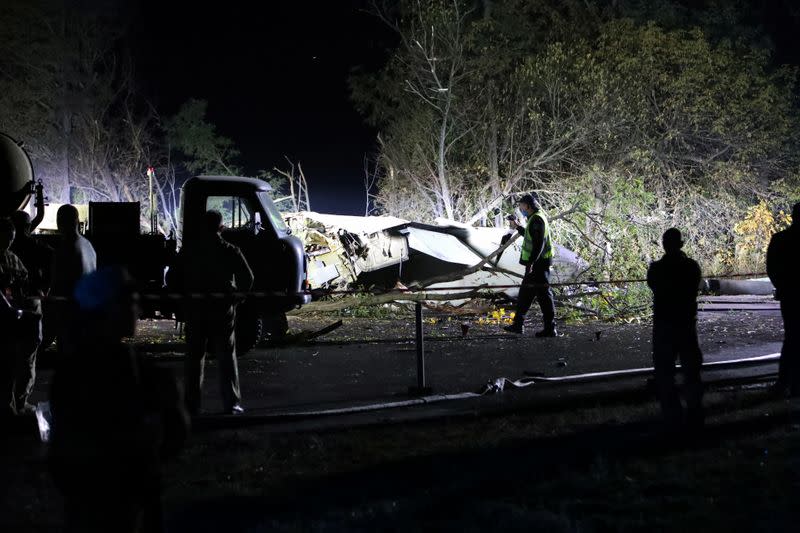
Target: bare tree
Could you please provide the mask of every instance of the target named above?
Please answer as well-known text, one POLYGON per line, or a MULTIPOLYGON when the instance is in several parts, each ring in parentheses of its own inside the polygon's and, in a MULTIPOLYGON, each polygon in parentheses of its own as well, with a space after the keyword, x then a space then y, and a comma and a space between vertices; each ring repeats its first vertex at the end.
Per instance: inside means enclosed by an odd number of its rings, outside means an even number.
POLYGON ((364 216, 368 216, 374 212, 375 208, 375 201, 377 197, 375 189, 379 179, 379 164, 377 160, 373 161, 371 167, 369 158, 365 155, 364 160, 364 177, 363 181, 365 192, 365 207, 364 216))
POLYGON ((289 170, 284 170, 277 168, 272 169, 277 173, 286 179, 289 187, 289 193, 293 206, 294 212, 305 211, 311 211, 311 205, 308 184, 300 163, 294 164, 287 156, 286 160, 289 165, 289 170))
POLYGON ((414 99, 408 106, 421 108, 422 112, 409 110, 407 118, 412 121, 423 121, 408 126, 423 133, 412 146, 397 150, 385 143, 383 152, 384 164, 408 173, 408 177, 421 195, 429 197, 437 216, 457 219, 458 189, 448 163, 449 154, 455 146, 469 131, 469 127, 457 114, 457 100, 461 83, 466 78, 464 50, 464 30, 470 11, 464 9, 460 0, 429 4, 416 0, 409 23, 402 26, 383 12, 378 15, 400 35, 402 51, 395 56, 404 77, 403 90, 414 99), (423 158, 420 165, 408 166, 409 151, 423 158))
POLYGON ((155 168, 154 183, 158 200, 159 218, 162 229, 166 234, 178 235, 179 226, 179 207, 180 189, 177 183, 175 168, 169 159, 163 167, 155 168))

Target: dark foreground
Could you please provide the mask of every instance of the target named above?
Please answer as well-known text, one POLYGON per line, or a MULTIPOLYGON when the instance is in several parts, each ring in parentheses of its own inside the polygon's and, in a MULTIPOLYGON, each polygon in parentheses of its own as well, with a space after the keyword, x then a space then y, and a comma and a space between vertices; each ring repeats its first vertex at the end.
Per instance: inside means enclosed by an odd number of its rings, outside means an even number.
MULTIPOLYGON (((415 420, 416 407, 399 416, 377 415, 360 427, 289 424, 250 425, 228 430, 199 421, 184 453, 165 467, 163 485, 168 531, 640 531, 795 531, 799 518, 794 499, 800 484, 800 404, 773 399, 762 386, 716 387, 706 398, 709 409, 708 429, 700 438, 671 438, 661 432, 655 404, 642 394, 596 401, 590 397, 560 405, 558 399, 543 410, 536 392, 507 392, 500 397, 481 399, 465 408, 442 407, 433 417, 415 420)), ((286 405, 394 394, 413 381, 413 348, 405 339, 412 333, 405 320, 357 319, 316 345, 257 351, 242 361, 243 386, 256 412, 286 405)), ((518 376, 526 369, 542 369, 550 375, 649 365, 648 324, 586 323, 565 328, 567 336, 531 350, 528 338, 496 338, 497 324, 474 325, 467 338, 460 338, 460 324, 445 321, 430 325, 431 372, 444 392, 472 390, 491 376, 518 376)), ((46 473, 45 447, 32 432, 4 435, 0 471, 4 491, 0 503, 0 531, 59 531, 62 518, 61 499, 46 473)), ((701 316, 701 333, 708 360, 774 352, 781 333, 777 316, 746 313, 718 313, 701 316)), ((140 338, 164 364, 177 366, 174 339, 156 338, 152 328, 140 338)), ((293 321, 293 326, 312 328, 331 319, 293 321)), ((215 379, 211 377, 207 391, 213 402, 215 379)), ((41 381, 46 389, 47 371, 41 381)))
MULTIPOLYGON (((165 468, 164 493, 169 531, 614 531, 795 531, 800 512, 795 503, 800 481, 800 405, 771 399, 763 388, 717 392, 708 397, 711 417, 705 434, 696 438, 669 438, 658 430, 653 404, 614 405, 533 416, 524 412, 513 415, 464 418, 321 432, 276 433, 265 427, 197 433, 185 454, 165 468)), ((43 447, 32 438, 19 436, 5 442, 17 450, 3 455, 3 475, 12 486, 3 498, 2 531, 57 531, 61 520, 60 499, 44 472, 43 447)))

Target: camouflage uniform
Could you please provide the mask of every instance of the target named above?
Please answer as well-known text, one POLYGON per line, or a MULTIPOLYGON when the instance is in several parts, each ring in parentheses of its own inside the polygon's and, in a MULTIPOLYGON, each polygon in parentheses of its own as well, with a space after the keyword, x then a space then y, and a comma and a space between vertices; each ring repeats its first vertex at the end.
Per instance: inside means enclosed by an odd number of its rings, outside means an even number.
MULTIPOLYGON (((40 315, 28 313, 22 321, 0 340, 2 359, 0 374, 0 385, 3 396, 1 408, 11 414, 22 412, 25 407, 35 381, 35 372, 36 352, 41 340, 41 326, 40 315)), ((34 312, 38 311, 38 300, 29 300, 26 296, 28 288, 28 271, 16 254, 7 249, 0 257, 0 285, 7 300, 16 308, 34 312)))

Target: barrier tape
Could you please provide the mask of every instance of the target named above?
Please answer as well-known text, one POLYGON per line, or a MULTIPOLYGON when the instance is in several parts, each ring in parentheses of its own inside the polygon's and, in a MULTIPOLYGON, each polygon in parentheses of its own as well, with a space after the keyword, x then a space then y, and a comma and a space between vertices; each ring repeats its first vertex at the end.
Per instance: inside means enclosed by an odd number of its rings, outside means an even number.
MULTIPOLYGON (((318 289, 300 292, 292 295, 308 295, 314 297, 334 295, 354 295, 361 294, 375 296, 389 294, 395 294, 399 295, 449 291, 453 292, 474 291, 494 291, 503 289, 553 287, 619 285, 639 283, 646 283, 647 279, 634 279, 629 279, 558 282, 546 284, 522 284, 455 286, 446 287, 408 288, 372 289, 340 289, 334 290, 318 289)), ((261 299, 288 297, 289 293, 278 291, 233 291, 235 292, 147 293, 138 293, 139 300, 156 301, 174 301, 191 300, 195 301, 261 299)), ((767 273, 745 273, 720 276, 704 276, 700 279, 711 280, 719 280, 758 277, 765 277, 767 273)), ((30 297, 44 301, 70 301, 74 298, 62 296, 30 297)))
MULTIPOLYGON (((466 286, 438 287, 420 288, 395 288, 383 290, 382 292, 365 290, 358 291, 352 290, 336 290, 320 291, 322 295, 337 294, 385 294, 394 292, 403 293, 412 293, 438 291, 461 290, 492 290, 528 287, 534 288, 539 287, 557 287, 590 285, 594 286, 601 285, 615 285, 639 283, 646 283, 647 279, 635 279, 574 281, 572 282, 557 282, 546 284, 521 284, 466 286)), ((731 274, 723 276, 702 276, 701 279, 713 280, 728 279, 736 279, 744 277, 766 277, 767 273, 745 273, 743 274, 731 274)))

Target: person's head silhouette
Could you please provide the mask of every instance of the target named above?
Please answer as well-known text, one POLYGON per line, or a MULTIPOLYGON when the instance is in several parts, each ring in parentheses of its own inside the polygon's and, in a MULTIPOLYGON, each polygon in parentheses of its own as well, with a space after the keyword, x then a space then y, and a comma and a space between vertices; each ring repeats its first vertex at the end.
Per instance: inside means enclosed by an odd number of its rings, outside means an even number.
POLYGON ((663 235, 662 242, 665 252, 669 254, 679 252, 682 248, 684 244, 680 230, 676 228, 669 228, 663 235))
POLYGON ((23 211, 16 211, 12 213, 10 218, 15 228, 17 235, 28 236, 31 231, 31 220, 30 216, 27 212, 23 211))
POLYGON ((58 230, 63 234, 73 235, 78 233, 79 215, 77 208, 70 204, 65 204, 58 208, 56 217, 58 230))
POLYGON ((203 217, 203 229, 205 234, 210 235, 215 235, 220 233, 223 229, 222 216, 220 212, 216 210, 208 210, 203 217))

